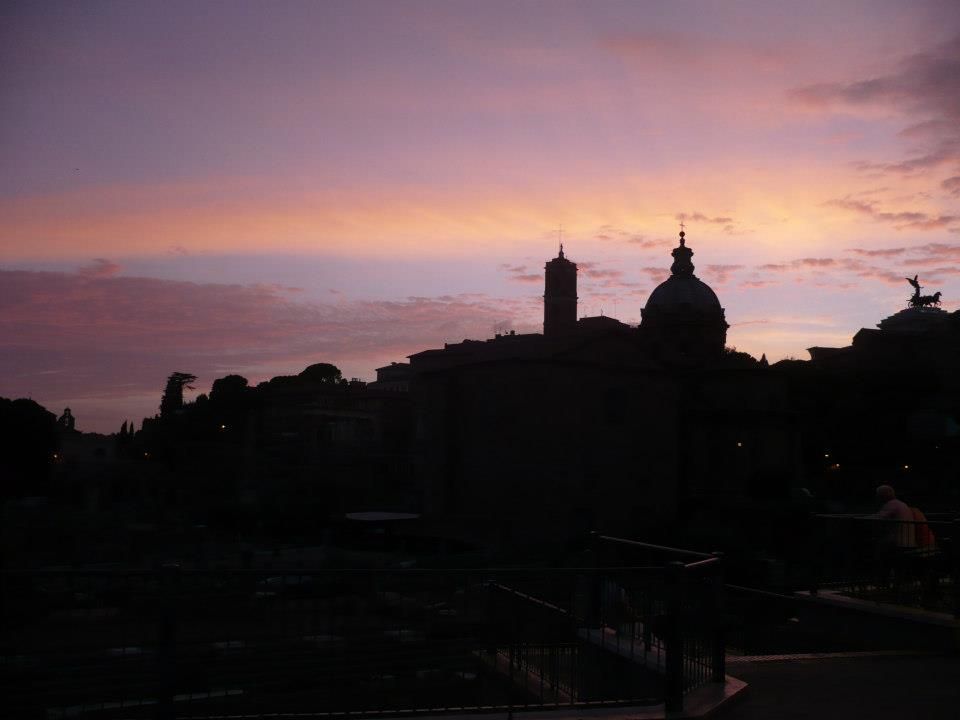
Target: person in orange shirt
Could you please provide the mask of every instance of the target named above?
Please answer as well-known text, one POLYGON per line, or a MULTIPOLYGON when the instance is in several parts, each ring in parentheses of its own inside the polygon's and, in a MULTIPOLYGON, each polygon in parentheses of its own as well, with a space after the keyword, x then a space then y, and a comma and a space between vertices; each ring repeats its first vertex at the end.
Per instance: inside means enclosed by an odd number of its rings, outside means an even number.
POLYGON ((892 521, 882 537, 892 548, 913 548, 917 547, 913 522, 915 518, 910 507, 896 496, 894 488, 889 485, 881 485, 876 490, 876 498, 882 505, 876 515, 879 519, 892 521))

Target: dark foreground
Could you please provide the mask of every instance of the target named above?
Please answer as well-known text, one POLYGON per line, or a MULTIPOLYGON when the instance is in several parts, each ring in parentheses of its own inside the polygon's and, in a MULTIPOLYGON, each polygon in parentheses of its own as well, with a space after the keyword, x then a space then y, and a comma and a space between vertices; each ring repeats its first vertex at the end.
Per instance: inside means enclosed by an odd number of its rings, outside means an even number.
POLYGON ((954 720, 960 715, 960 656, 914 655, 864 657, 839 657, 732 663, 727 667, 730 674, 749 683, 749 688, 741 700, 721 713, 724 720, 744 720, 808 718, 823 720, 866 718, 873 720, 900 720, 914 718, 954 720))

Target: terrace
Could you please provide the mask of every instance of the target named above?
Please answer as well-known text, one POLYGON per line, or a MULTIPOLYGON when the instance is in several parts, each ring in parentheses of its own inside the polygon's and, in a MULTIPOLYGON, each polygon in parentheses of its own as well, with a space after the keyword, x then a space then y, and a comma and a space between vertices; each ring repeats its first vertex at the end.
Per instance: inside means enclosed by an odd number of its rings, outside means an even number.
MULTIPOLYGON (((726 687, 721 616, 723 558, 684 553, 686 562, 621 566, 608 551, 592 567, 567 568, 283 570, 189 570, 171 566, 155 571, 76 570, 6 571, 3 588, 3 691, 13 716, 45 718, 208 718, 220 716, 327 717, 354 715, 387 716, 630 707, 653 715, 679 711, 698 689, 726 687)), ((656 547, 603 537, 597 541, 618 551, 660 550, 656 547)))
POLYGON ((441 569, 309 569, 201 570, 169 566, 156 570, 10 570, 3 572, 0 687, 12 716, 27 718, 145 718, 418 716, 529 712, 557 717, 623 714, 641 718, 699 714, 737 695, 746 685, 725 675, 728 662, 750 676, 775 677, 776 669, 760 672, 753 663, 788 658, 840 663, 854 675, 879 662, 910 663, 911 653, 955 652, 949 629, 958 627, 958 521, 929 519, 935 543, 920 547, 891 547, 889 538, 918 537, 916 524, 849 516, 818 516, 802 572, 811 582, 794 592, 725 584, 725 557, 595 534, 578 567, 520 567, 441 569))
POLYGON ((853 515, 818 515, 816 519, 815 545, 810 549, 810 594, 819 598, 892 612, 912 612, 917 616, 947 620, 960 619, 960 599, 956 579, 960 574, 960 519, 931 517, 926 522, 908 522, 853 515))

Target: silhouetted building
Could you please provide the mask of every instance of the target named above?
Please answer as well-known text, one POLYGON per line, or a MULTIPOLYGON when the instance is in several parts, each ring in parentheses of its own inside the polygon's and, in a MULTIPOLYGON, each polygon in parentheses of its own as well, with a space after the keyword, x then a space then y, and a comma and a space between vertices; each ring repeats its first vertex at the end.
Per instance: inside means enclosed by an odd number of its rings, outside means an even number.
POLYGON ((376 381, 367 386, 372 389, 383 390, 398 392, 408 392, 410 383, 410 367, 409 363, 403 363, 393 362, 389 365, 376 369, 377 377, 376 381))
POLYGON ((950 313, 935 307, 908 307, 882 320, 875 328, 863 328, 854 335, 851 345, 839 348, 810 347, 810 362, 779 363, 792 385, 793 403, 802 414, 806 472, 818 480, 821 491, 848 505, 861 501, 881 482, 889 483, 927 511, 951 509, 960 501, 960 368, 960 310, 950 313))
POLYGON ((819 367, 855 368, 880 367, 906 369, 922 369, 925 374, 934 373, 943 377, 944 381, 953 384, 956 374, 957 361, 960 357, 960 312, 950 313, 935 307, 908 307, 884 319, 874 328, 863 328, 854 335, 850 346, 838 348, 812 347, 808 349, 813 363, 819 367))
POLYGON ((694 266, 691 260, 693 252, 685 243, 685 232, 680 231, 680 245, 671 252, 674 259, 671 269, 671 276, 651 292, 642 314, 640 332, 648 351, 667 362, 675 364, 696 364, 719 359, 724 350, 728 325, 725 319, 725 312, 713 290, 694 275, 694 266))
POLYGON ((70 407, 64 409, 63 414, 58 418, 57 422, 58 430, 70 433, 75 432, 75 418, 72 414, 70 407))
POLYGON ((544 319, 544 336, 552 336, 572 332, 577 324, 577 265, 565 257, 561 243, 558 256, 545 264, 544 319))
POLYGON ((411 387, 416 415, 418 476, 423 485, 425 518, 447 525, 450 532, 499 550, 527 548, 571 538, 591 528, 630 537, 674 523, 679 507, 700 498, 739 497, 763 482, 787 492, 797 465, 796 425, 786 408, 782 383, 748 355, 723 352, 727 323, 714 291, 694 276, 690 250, 682 243, 674 252, 673 276, 654 291, 639 329, 605 316, 575 319, 576 266, 561 254, 545 265, 544 334, 505 334, 483 341, 468 340, 410 355, 411 387))

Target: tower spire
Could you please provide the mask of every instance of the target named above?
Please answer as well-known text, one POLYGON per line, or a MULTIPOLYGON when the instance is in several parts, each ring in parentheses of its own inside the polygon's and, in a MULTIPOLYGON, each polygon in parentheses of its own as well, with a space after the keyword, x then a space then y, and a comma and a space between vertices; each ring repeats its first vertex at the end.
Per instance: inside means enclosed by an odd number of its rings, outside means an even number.
POLYGON ((679 246, 671 252, 674 261, 671 267, 671 273, 675 276, 693 276, 694 266, 691 261, 693 251, 685 245, 685 225, 681 219, 679 237, 679 246))

